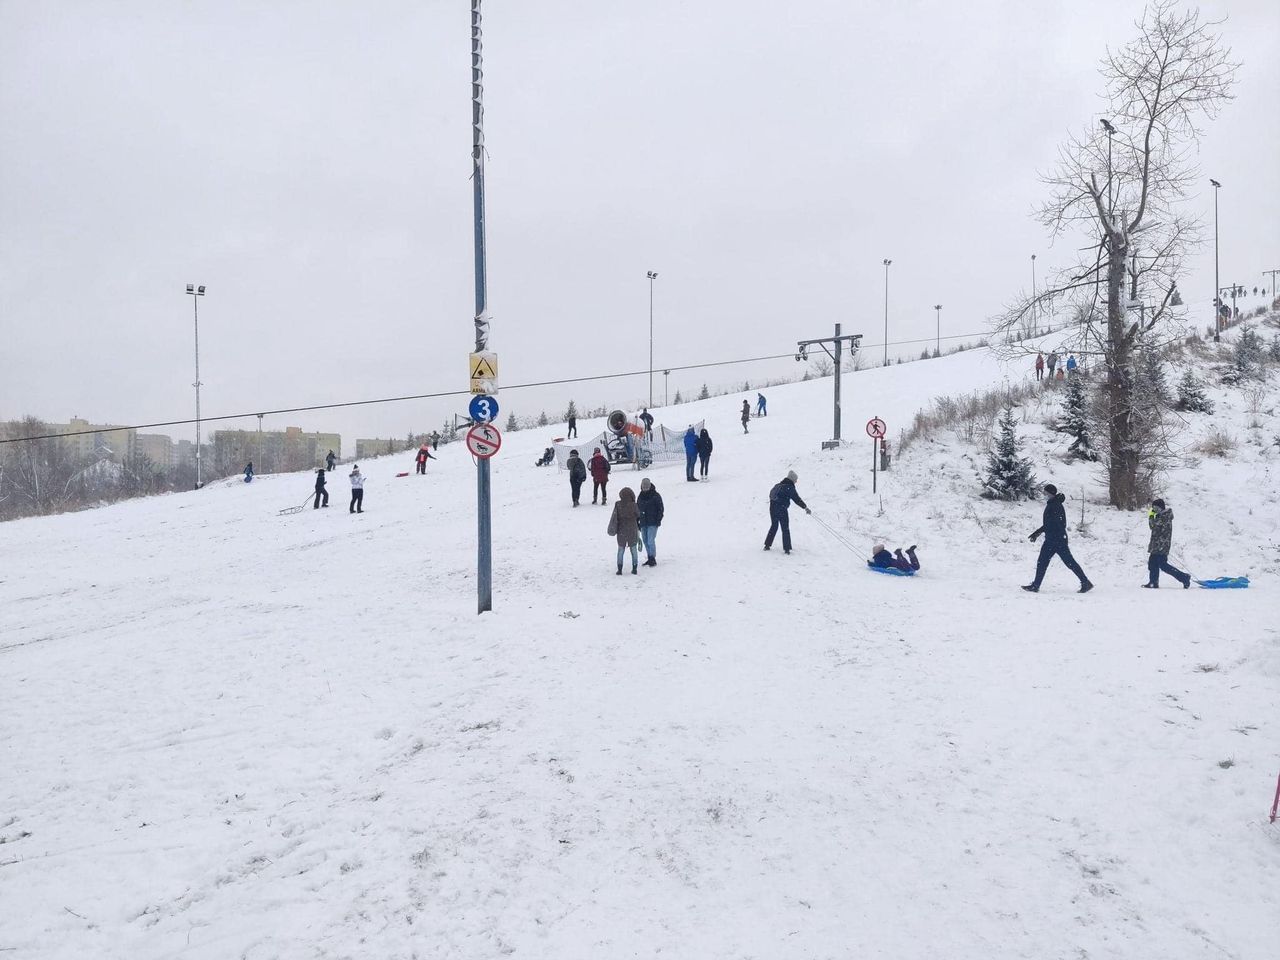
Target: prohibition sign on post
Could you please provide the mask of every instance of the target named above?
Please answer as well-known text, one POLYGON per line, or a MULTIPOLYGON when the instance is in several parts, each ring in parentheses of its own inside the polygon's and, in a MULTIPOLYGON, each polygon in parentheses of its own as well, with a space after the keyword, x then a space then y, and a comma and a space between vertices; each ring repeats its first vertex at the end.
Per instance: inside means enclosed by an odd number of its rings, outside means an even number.
POLYGON ((497 453, 501 445, 501 435, 497 428, 487 423, 481 423, 473 426, 466 434, 465 441, 468 450, 479 459, 489 459, 497 453))
POLYGON ((887 429, 885 422, 878 417, 874 417, 866 424, 866 433, 873 439, 881 439, 886 435, 887 429))

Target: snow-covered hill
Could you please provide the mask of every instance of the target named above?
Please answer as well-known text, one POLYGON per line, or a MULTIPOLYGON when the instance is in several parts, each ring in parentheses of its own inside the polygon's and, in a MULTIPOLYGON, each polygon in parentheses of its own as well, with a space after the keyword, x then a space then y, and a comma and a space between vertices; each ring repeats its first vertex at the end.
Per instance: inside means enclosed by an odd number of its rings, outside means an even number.
MULTIPOLYGON (((655 411, 670 427, 705 418, 716 442, 708 483, 685 483, 681 464, 648 470, 667 503, 656 568, 616 577, 605 507, 571 508, 565 473, 531 465, 558 431, 511 433, 494 465, 495 612, 475 616, 474 468, 461 443, 442 448, 427 477, 408 476, 410 455, 366 461, 365 514, 347 514, 344 470, 331 474, 332 508, 277 516, 309 493, 309 475, 280 476, 0 527, 0 949, 9 957, 127 958, 408 957, 1254 957, 1271 956, 1280 928, 1280 830, 1265 821, 1276 779, 1280 676, 1274 379, 1265 412, 1249 412, 1240 392, 1220 391, 1218 419, 1240 442, 1234 454, 1174 470, 1164 494, 1176 510, 1174 550, 1200 575, 1250 574, 1250 591, 1145 590, 1145 517, 1103 508, 1095 468, 1058 462, 1059 437, 1040 428, 1056 400, 1023 413, 1038 474, 1088 502, 1072 547, 1098 588, 1084 597, 1059 567, 1036 596, 1017 589, 1032 573, 1040 505, 981 502, 974 479, 980 451, 947 431, 916 444, 871 491, 865 420, 880 415, 895 434, 931 398, 1027 379, 1029 369, 977 352, 858 373, 845 379, 843 450, 820 451, 832 428, 830 379, 769 390, 769 417, 738 425, 739 396, 655 411), (858 545, 919 543, 924 574, 909 581, 876 576, 813 519, 793 510, 794 554, 762 551, 768 488, 790 468, 814 513, 858 545)), ((639 487, 640 474, 617 470, 610 488, 639 487)), ((1190 445, 1207 429, 1193 418, 1182 428, 1190 445)))

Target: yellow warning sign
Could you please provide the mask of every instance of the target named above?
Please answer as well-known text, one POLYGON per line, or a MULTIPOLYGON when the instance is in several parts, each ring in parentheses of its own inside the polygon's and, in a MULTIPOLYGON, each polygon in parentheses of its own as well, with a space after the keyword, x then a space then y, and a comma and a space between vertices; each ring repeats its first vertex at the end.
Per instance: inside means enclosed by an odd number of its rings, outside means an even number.
POLYGON ((474 394, 496 395, 498 391, 498 362, 496 354, 487 351, 471 353, 469 359, 469 368, 470 392, 474 394))

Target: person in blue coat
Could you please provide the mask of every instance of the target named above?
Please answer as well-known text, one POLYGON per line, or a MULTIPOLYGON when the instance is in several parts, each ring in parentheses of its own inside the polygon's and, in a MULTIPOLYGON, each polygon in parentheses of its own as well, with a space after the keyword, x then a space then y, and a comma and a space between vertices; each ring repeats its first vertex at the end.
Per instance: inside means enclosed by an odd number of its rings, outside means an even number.
POLYGON ((792 546, 789 528, 789 507, 792 501, 808 513, 812 512, 797 493, 795 486, 798 476, 794 471, 789 471, 785 478, 770 490, 769 505, 771 524, 764 543, 764 550, 769 550, 779 529, 781 529, 784 553, 790 554, 792 546))
POLYGON ((757 417, 767 416, 767 403, 766 399, 762 393, 757 393, 757 409, 756 413, 757 417))
POLYGON ((254 475, 253 462, 249 461, 244 471, 244 482, 249 484, 252 480, 254 475))
POLYGON ((698 482, 694 472, 698 453, 698 439, 693 426, 689 426, 683 439, 686 456, 686 480, 690 482, 698 482))

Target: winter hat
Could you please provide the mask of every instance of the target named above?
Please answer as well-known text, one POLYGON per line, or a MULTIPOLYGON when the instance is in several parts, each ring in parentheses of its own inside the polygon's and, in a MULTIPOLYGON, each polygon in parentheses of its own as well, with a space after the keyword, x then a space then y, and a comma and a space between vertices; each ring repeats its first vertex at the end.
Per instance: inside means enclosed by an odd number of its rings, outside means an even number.
POLYGON ((880 543, 876 543, 872 548, 873 555, 877 554, 885 550, 884 544, 880 543))
POLYGON ((647 491, 653 488, 652 481, 648 478, 643 478, 641 484, 641 491, 647 491))
POLYGON ((1044 492, 1045 492, 1051 496, 1057 495, 1058 491, 1055 485, 1051 483, 1047 483, 1043 488, 1044 492))
POLYGON ((794 483, 798 480, 798 476, 794 470, 792 470, 787 473, 787 479, 794 483))
POLYGON ((1152 501, 1152 505, 1156 508, 1160 510, 1165 509, 1165 502, 1161 499, 1157 498, 1152 501))
POLYGON ((576 449, 572 450, 570 456, 578 456, 578 452, 576 449))

